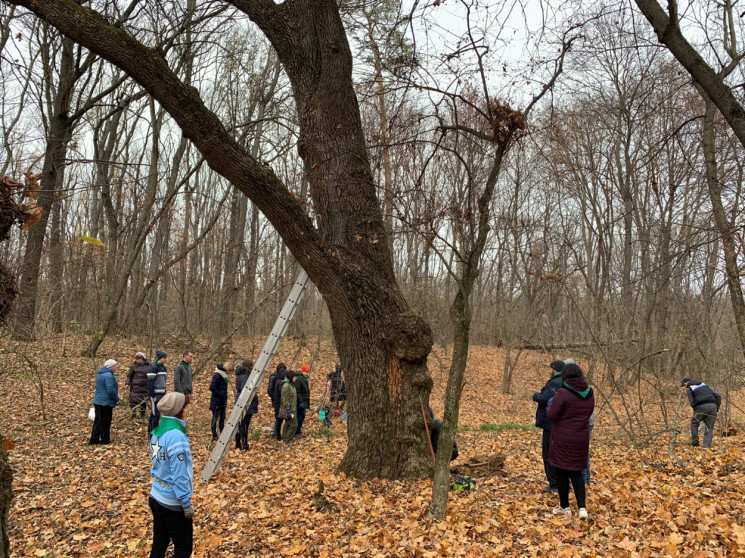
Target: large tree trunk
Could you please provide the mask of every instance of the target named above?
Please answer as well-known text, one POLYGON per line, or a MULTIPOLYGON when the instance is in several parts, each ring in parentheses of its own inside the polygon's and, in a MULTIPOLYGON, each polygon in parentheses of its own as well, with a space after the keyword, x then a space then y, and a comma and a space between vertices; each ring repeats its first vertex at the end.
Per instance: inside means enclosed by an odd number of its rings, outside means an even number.
POLYGON ((13 494, 12 491, 12 481, 13 477, 12 470, 8 462, 7 454, 3 448, 3 438, 0 434, 0 558, 8 558, 11 556, 7 525, 10 506, 13 494))
POLYGON ((64 180, 64 161, 66 157, 68 143, 72 133, 73 121, 69 118, 72 90, 76 80, 73 51, 73 42, 67 38, 63 38, 59 67, 59 81, 50 109, 48 134, 42 171, 41 183, 42 189, 37 202, 43 209, 40 221, 29 233, 27 238, 19 286, 22 294, 18 301, 13 335, 15 339, 27 340, 32 338, 35 326, 38 285, 44 241, 52 205, 55 201, 56 193, 61 187, 64 180))
POLYGON ((279 5, 268 0, 232 1, 260 27, 274 47, 292 83, 300 125, 299 149, 310 184, 318 225, 314 227, 302 204, 268 167, 250 156, 202 101, 196 90, 181 82, 162 57, 127 34, 122 27, 110 25, 103 17, 71 0, 15 0, 55 25, 64 33, 122 68, 149 91, 180 125, 184 133, 202 153, 209 165, 252 199, 276 229, 300 265, 304 267, 327 303, 333 324, 336 344, 348 383, 349 435, 348 450, 339 468, 356 477, 385 477, 394 478, 430 476, 432 468, 418 399, 427 406, 432 383, 426 364, 431 347, 431 331, 425 322, 411 312, 397 284, 364 139, 358 103, 352 85, 352 56, 335 0, 289 0, 279 5))

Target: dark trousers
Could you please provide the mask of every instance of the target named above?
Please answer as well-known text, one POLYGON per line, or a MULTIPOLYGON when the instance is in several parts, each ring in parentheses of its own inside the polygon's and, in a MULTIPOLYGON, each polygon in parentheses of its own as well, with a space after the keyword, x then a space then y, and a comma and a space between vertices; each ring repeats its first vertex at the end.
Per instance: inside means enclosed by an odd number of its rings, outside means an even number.
POLYGON ((297 430, 295 436, 302 436, 302 428, 306 415, 306 408, 298 408, 296 415, 297 423, 297 430))
POLYGON ((708 403, 699 406, 694 409, 694 413, 690 425, 691 440, 694 445, 698 445, 699 441, 699 427, 702 422, 705 426, 703 447, 710 448, 713 440, 713 431, 717 413, 716 403, 708 403))
POLYGON ((110 443, 110 432, 112 420, 113 407, 100 405, 94 405, 95 409, 95 418, 93 424, 91 436, 89 443, 92 444, 97 444, 102 443, 106 444, 110 443))
POLYGON ((165 394, 158 394, 151 398, 150 397, 151 405, 151 412, 149 418, 148 431, 151 432, 159 425, 160 416, 160 412, 157 407, 158 402, 160 401, 165 394))
POLYGON ((253 415, 246 413, 240 422, 238 431, 235 436, 236 447, 239 449, 242 449, 248 446, 248 434, 249 428, 253 415))
POLYGON ((550 488, 557 488, 557 477, 555 468, 550 464, 548 459, 550 446, 551 430, 543 430, 542 441, 542 457, 546 478, 550 488))
POLYGON ((182 511, 178 512, 164 507, 152 498, 149 498, 149 504, 153 517, 153 544, 149 558, 164 558, 170 542, 173 541, 174 550, 171 558, 187 558, 192 555, 193 543, 193 519, 187 519, 182 511))
POLYGON ((570 471, 559 468, 555 468, 557 484, 561 507, 565 508, 569 506, 569 492, 570 480, 573 487, 577 502, 578 508, 586 508, 586 494, 584 481, 582 471, 570 471))
MULTIPOLYGON (((275 421, 273 432, 273 438, 277 440, 281 440, 282 425, 283 419, 278 418, 275 418, 275 421)), ((275 417, 276 417, 276 410, 275 412, 275 417)))
POLYGON ((219 427, 220 434, 224 428, 225 417, 226 411, 226 407, 218 407, 213 410, 211 425, 211 429, 213 438, 217 438, 218 436, 217 428, 219 427))

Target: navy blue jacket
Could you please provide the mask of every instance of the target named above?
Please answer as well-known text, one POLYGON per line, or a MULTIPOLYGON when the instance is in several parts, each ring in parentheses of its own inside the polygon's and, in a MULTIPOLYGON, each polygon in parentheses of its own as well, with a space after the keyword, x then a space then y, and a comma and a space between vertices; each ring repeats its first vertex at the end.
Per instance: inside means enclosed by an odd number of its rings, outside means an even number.
MULTIPOLYGON (((237 403, 238 398, 245 387, 249 376, 249 372, 241 363, 235 367, 236 383, 235 387, 236 391, 235 396, 235 400, 237 403)), ((248 407, 246 413, 252 415, 258 413, 258 395, 255 395, 248 407)))
POLYGON ((555 372, 552 376, 540 391, 533 394, 533 401, 538 403, 535 426, 548 431, 552 430, 552 423, 546 416, 546 410, 549 400, 554 396, 556 392, 562 385, 561 372, 555 372))
POLYGON ((209 388, 211 393, 210 406, 210 410, 214 410, 223 407, 227 407, 228 393, 228 379, 227 374, 219 370, 216 370, 211 381, 209 388))

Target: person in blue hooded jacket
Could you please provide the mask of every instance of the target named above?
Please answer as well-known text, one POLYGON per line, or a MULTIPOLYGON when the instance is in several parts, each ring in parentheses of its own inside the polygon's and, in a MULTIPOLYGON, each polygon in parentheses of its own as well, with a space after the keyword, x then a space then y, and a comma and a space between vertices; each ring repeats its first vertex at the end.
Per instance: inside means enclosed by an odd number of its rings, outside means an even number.
POLYGON ((548 485, 542 489, 545 492, 557 493, 558 489, 555 469, 548 461, 552 426, 551 421, 547 419, 546 414, 548 402, 562 385, 562 380, 561 378, 564 362, 560 360, 553 360, 549 366, 552 374, 540 392, 533 393, 533 401, 537 402, 536 419, 535 426, 543 430, 542 441, 542 457, 544 469, 548 485))
POLYGON ((117 361, 109 358, 97 372, 93 402, 95 410, 95 416, 90 439, 88 443, 92 445, 99 444, 108 444, 111 442, 110 435, 110 430, 112 421, 113 409, 117 404, 119 400, 118 389, 118 383, 114 373, 118 365, 117 361))
POLYGON ((161 419, 159 425, 153 430, 150 442, 151 474, 152 483, 149 495, 149 505, 153 518, 153 542, 150 558, 164 558, 168 547, 172 540, 174 548, 172 558, 188 558, 193 552, 193 524, 194 508, 192 503, 193 489, 193 464, 189 441, 186 432, 185 408, 189 401, 183 393, 171 392, 162 397, 158 403, 161 419))

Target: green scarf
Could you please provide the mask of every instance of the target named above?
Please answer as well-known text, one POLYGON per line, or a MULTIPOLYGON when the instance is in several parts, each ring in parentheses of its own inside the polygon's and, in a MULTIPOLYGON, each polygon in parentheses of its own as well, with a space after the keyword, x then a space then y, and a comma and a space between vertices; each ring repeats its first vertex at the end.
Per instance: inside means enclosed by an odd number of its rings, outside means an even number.
POLYGON ((185 426, 180 420, 175 417, 167 416, 162 416, 159 424, 151 433, 151 434, 159 437, 163 435, 167 432, 171 430, 179 430, 184 433, 186 432, 185 426))

